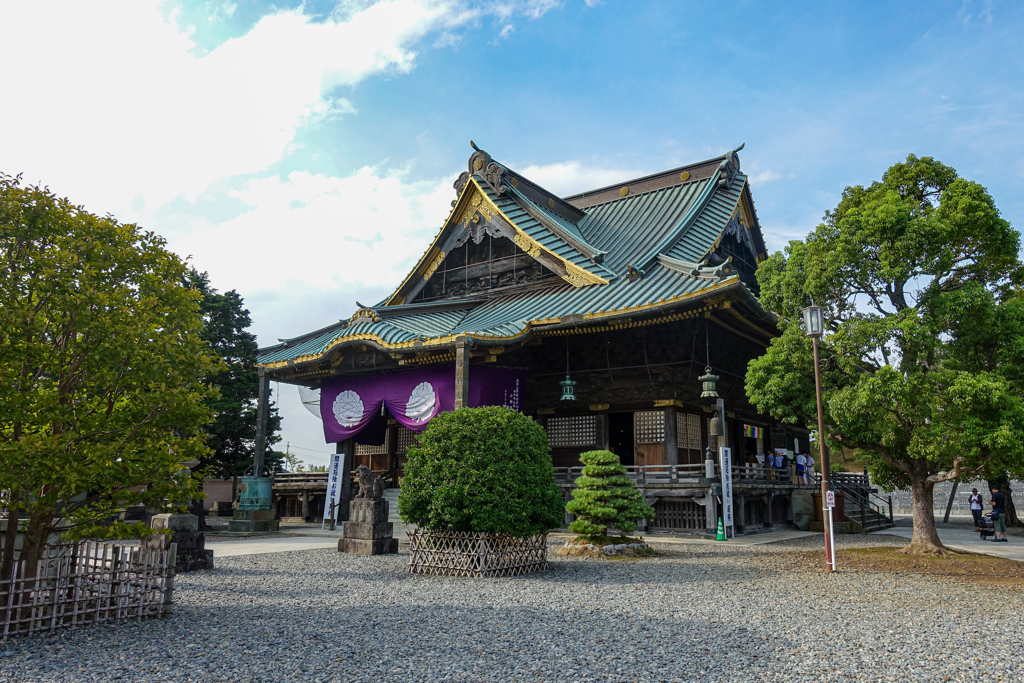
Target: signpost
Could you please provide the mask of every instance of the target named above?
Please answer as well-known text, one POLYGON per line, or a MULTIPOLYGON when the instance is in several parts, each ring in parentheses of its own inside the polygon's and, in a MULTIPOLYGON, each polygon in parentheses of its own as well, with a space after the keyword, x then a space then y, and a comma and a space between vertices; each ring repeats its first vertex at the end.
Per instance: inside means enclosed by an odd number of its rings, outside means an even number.
POLYGON ((733 513, 733 488, 732 475, 731 448, 725 447, 720 447, 719 451, 722 492, 723 520, 727 537, 735 537, 735 531, 733 513))
POLYGON ((825 510, 827 514, 828 522, 827 532, 829 537, 826 560, 827 566, 831 566, 831 571, 836 571, 835 545, 834 540, 833 513, 833 509, 837 503, 834 490, 827 490, 825 497, 825 510))
POLYGON ((336 519, 342 492, 342 474, 340 470, 344 460, 343 454, 338 453, 331 456, 324 510, 324 516, 322 524, 322 530, 328 518, 332 518, 332 529, 333 523, 336 519))

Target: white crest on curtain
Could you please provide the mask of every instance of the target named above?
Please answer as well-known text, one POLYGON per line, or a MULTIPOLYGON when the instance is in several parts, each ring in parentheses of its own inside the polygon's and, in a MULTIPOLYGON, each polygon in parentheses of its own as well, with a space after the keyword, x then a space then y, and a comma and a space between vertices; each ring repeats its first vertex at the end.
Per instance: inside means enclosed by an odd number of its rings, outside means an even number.
POLYGON ((340 393, 336 398, 333 404, 333 412, 338 423, 344 427, 352 427, 358 424, 363 417, 364 407, 359 395, 355 391, 348 390, 340 393))
POLYGON ((422 382, 413 389, 406 405, 406 417, 411 420, 424 421, 430 416, 434 409, 437 400, 436 393, 429 382, 422 382))

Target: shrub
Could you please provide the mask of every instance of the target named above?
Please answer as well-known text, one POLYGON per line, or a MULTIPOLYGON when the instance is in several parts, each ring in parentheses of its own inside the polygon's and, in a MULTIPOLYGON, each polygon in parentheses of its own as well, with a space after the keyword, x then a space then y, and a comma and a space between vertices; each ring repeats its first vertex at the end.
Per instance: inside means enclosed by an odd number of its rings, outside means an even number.
POLYGON ((543 533, 563 523, 562 494, 555 480, 545 433, 531 418, 504 407, 464 408, 436 416, 409 450, 398 505, 402 518, 426 529, 504 533, 520 537, 543 533))
POLYGON ((582 453, 579 458, 584 465, 581 476, 576 479, 577 488, 573 490, 573 499, 566 506, 567 511, 577 517, 568 528, 586 538, 598 538, 607 536, 609 528, 615 528, 625 533, 636 531, 638 519, 654 520, 655 510, 645 503, 641 494, 626 475, 626 468, 620 464, 618 455, 604 449, 582 453))

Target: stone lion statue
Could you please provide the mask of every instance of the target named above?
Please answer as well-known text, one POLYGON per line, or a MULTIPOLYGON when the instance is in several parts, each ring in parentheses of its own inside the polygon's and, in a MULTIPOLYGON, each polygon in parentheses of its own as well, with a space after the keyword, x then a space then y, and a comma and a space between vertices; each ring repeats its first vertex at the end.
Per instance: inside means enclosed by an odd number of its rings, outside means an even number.
POLYGON ((373 475, 372 471, 365 465, 361 465, 354 471, 359 485, 359 490, 355 498, 366 499, 375 499, 383 497, 384 483, 380 477, 373 475))

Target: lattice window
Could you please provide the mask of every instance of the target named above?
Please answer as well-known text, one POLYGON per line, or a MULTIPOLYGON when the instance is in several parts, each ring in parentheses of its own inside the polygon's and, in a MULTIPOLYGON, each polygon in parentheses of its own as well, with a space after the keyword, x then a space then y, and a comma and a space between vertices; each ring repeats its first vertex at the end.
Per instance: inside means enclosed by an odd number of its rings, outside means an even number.
POLYGON ((360 456, 366 455, 383 454, 387 454, 387 445, 385 441, 385 444, 380 446, 373 445, 359 444, 357 443, 355 447, 355 455, 360 456))
POLYGON ((665 440, 665 412, 660 411, 639 411, 635 413, 635 439, 636 443, 663 443, 665 440))
POLYGON ((417 433, 401 425, 397 427, 397 447, 396 452, 402 454, 406 453, 410 447, 414 444, 417 433))
POLYGON ((548 444, 553 447, 585 447, 594 446, 597 442, 597 418, 593 415, 581 415, 583 416, 559 417, 548 418, 545 429, 548 437, 548 444))
POLYGON ((676 416, 677 424, 677 440, 679 448, 684 448, 698 451, 702 449, 701 418, 699 415, 679 412, 676 416))

